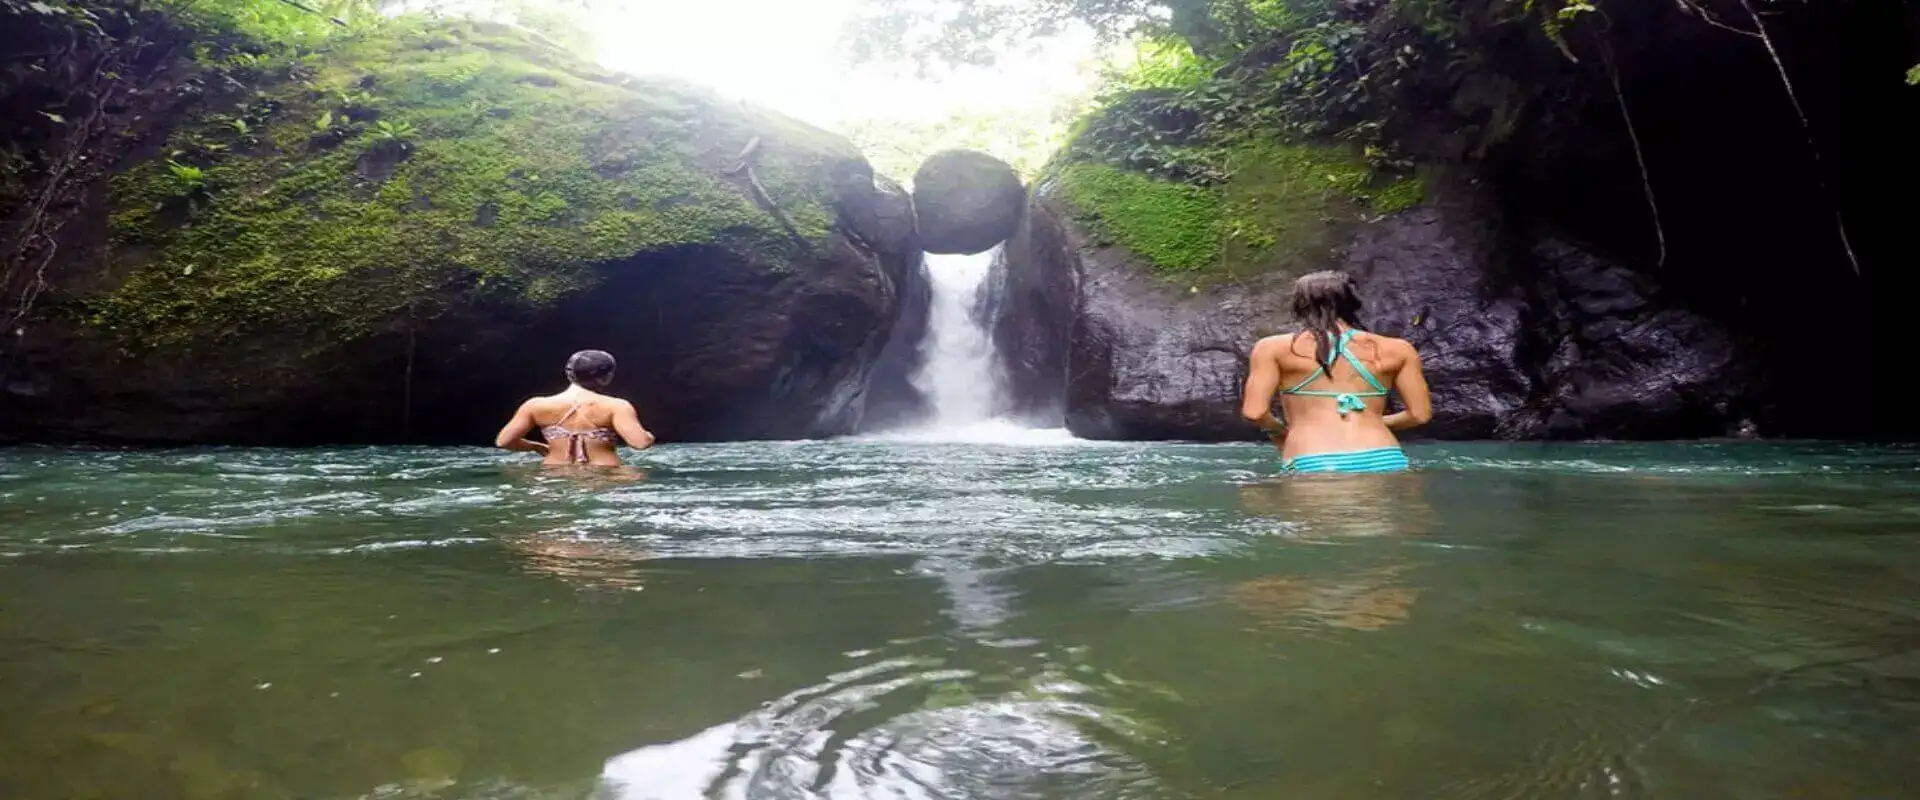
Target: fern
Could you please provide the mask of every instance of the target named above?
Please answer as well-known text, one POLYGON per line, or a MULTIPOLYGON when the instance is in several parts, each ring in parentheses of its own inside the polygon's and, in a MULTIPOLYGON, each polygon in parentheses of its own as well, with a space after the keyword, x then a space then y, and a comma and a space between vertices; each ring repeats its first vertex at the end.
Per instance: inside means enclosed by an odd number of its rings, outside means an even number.
POLYGON ((405 121, 395 122, 380 120, 375 123, 372 138, 375 143, 403 142, 412 138, 416 132, 414 127, 405 121))
POLYGON ((170 158, 167 162, 169 171, 176 183, 176 187, 181 194, 190 194, 204 189, 207 181, 207 175, 205 171, 198 167, 182 164, 170 158))

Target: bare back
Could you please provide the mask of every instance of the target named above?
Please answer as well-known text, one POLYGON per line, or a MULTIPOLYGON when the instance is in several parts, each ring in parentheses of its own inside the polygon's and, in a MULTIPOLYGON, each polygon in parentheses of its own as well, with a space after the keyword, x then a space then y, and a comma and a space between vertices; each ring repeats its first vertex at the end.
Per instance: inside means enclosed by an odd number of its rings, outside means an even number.
POLYGON ((560 394, 526 400, 497 438, 496 444, 519 439, 538 429, 547 443, 544 464, 584 463, 599 466, 616 466, 622 463, 616 448, 622 442, 638 450, 650 447, 655 438, 642 427, 632 404, 625 400, 574 386, 560 394))
POLYGON ((1404 340, 1355 330, 1347 338, 1343 356, 1336 351, 1330 369, 1316 359, 1317 333, 1307 332, 1269 337, 1257 343, 1250 360, 1246 405, 1249 412, 1255 405, 1268 406, 1277 390, 1287 429, 1282 455, 1287 459, 1309 454, 1357 451, 1399 445, 1393 429, 1424 423, 1430 412, 1427 388, 1414 347, 1404 340), (1410 411, 1387 416, 1387 388, 1397 390, 1410 411), (1357 361, 1374 380, 1370 382, 1350 360, 1357 361))

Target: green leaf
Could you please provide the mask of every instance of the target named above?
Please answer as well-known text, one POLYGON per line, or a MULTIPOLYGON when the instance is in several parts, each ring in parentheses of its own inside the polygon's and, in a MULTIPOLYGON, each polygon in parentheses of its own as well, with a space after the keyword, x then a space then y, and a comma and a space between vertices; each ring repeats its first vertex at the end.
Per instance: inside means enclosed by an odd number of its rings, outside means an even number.
POLYGON ((191 276, 195 269, 194 265, 189 264, 184 268, 182 272, 183 276, 191 276))
POLYGON ((1596 11, 1596 7, 1586 0, 1573 0, 1558 10, 1557 15, 1560 19, 1571 19, 1579 14, 1596 11))
POLYGON ((323 113, 316 123, 316 128, 323 131, 331 128, 333 121, 333 114, 330 110, 323 113))
POLYGON ((1910 85, 1920 85, 1920 64, 1918 64, 1908 70, 1906 74, 1906 82, 1910 85))
POLYGON ((62 116, 53 112, 43 111, 38 112, 57 124, 65 124, 67 120, 62 116))
POLYGON ((58 13, 58 10, 51 6, 41 2, 30 2, 26 5, 32 10, 43 15, 52 15, 58 13))

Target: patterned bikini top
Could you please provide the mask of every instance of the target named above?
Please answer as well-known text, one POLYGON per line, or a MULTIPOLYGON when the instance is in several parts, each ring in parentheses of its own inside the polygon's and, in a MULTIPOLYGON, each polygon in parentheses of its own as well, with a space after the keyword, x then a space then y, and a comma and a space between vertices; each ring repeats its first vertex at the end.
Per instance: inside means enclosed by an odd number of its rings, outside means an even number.
POLYGON ((580 410, 581 404, 574 404, 555 424, 541 428, 542 435, 551 445, 563 438, 567 439, 569 459, 574 464, 585 464, 590 462, 585 443, 592 439, 614 445, 617 441, 617 432, 608 426, 584 430, 575 430, 564 427, 564 423, 580 410))

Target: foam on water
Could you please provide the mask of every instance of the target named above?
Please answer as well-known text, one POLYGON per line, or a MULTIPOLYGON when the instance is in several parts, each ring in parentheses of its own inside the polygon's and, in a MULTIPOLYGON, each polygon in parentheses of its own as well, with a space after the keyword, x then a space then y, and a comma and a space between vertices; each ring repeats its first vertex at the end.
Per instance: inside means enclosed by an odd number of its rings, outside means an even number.
POLYGON ((911 444, 979 444, 1024 447, 1044 447, 1099 444, 1095 441, 1076 438, 1064 428, 1037 428, 1027 427, 1005 420, 985 420, 959 424, 942 424, 908 430, 863 435, 853 438, 858 441, 911 444))
MULTIPOLYGON (((774 557, 879 554, 995 558, 1015 563, 1213 555, 1245 549, 1274 534, 1319 540, 1331 528, 1392 528, 1367 488, 1329 479, 1278 487, 1270 447, 1080 441, 1064 433, 987 420, 964 426, 829 441, 667 446, 645 453, 631 471, 588 476, 547 473, 515 457, 481 449, 195 450, 116 453, 0 450, 0 469, 23 477, 0 485, 8 525, 0 526, 0 548, 13 553, 54 553, 82 545, 97 552, 181 547, 324 554, 403 552, 422 540, 475 546, 491 537, 530 534, 579 537, 592 546, 642 547, 656 556, 774 557)), ((1807 497, 1797 491, 1808 478, 1834 490, 1917 475, 1912 449, 1805 444, 1716 443, 1692 445, 1416 445, 1409 448, 1418 471, 1408 478, 1437 491, 1466 482, 1579 476, 1591 489, 1562 498, 1560 508, 1597 511, 1617 492, 1716 493, 1730 482, 1783 481, 1781 493, 1749 507, 1751 514, 1823 516, 1836 525, 1871 525, 1884 513, 1914 514, 1912 502, 1888 496, 1841 504, 1830 491, 1807 497)))

